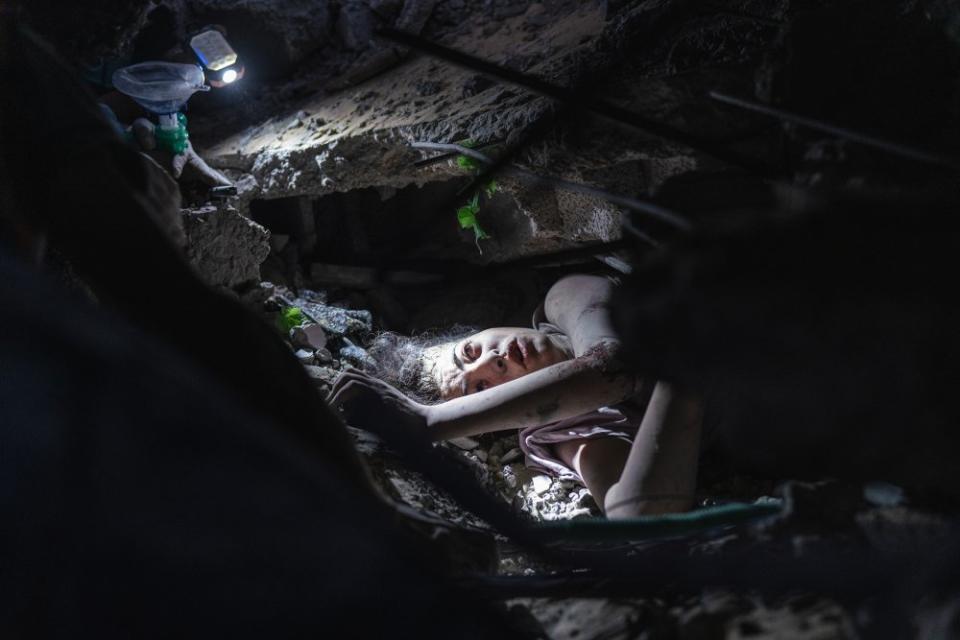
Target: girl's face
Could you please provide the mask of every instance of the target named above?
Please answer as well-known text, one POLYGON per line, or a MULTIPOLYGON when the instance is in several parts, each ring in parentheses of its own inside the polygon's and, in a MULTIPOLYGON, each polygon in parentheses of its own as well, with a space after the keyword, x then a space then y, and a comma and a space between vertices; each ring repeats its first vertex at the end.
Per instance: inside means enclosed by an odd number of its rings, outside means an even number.
POLYGON ((481 391, 523 376, 529 373, 571 358, 573 356, 557 337, 550 336, 533 329, 506 327, 485 330, 456 342, 442 346, 437 354, 436 372, 439 378, 441 399, 446 400, 481 391))

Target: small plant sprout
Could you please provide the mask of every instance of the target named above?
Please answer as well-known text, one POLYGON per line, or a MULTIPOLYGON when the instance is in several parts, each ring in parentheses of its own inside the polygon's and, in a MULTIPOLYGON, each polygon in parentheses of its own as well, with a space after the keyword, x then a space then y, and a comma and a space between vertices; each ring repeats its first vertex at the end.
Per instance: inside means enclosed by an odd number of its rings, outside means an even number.
POLYGON ((482 239, 487 239, 490 237, 480 226, 476 216, 479 211, 479 193, 472 198, 468 204, 462 207, 457 210, 457 216, 462 229, 473 229, 475 237, 475 243, 479 252, 482 256, 482 249, 479 242, 482 239))

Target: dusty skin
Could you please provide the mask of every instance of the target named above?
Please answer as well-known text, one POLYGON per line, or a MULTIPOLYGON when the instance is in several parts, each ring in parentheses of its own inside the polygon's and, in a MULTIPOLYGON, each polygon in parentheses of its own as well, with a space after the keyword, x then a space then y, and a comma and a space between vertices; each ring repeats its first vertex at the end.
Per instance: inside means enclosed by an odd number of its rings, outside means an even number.
MULTIPOLYGON (((441 348, 431 356, 438 359, 435 367, 444 401, 433 406, 416 403, 386 383, 356 370, 340 374, 327 400, 341 410, 350 425, 375 429, 384 422, 436 440, 535 426, 583 414, 598 408, 624 402, 637 394, 641 381, 635 376, 615 370, 613 357, 618 345, 605 308, 613 287, 605 278, 575 274, 558 281, 547 294, 544 307, 547 320, 562 331, 566 340, 526 328, 492 328, 441 348)), ((580 473, 596 501, 610 518, 687 510, 693 503, 702 414, 697 399, 660 381, 655 388, 633 444, 614 438, 570 441, 557 446, 557 455, 580 473)))

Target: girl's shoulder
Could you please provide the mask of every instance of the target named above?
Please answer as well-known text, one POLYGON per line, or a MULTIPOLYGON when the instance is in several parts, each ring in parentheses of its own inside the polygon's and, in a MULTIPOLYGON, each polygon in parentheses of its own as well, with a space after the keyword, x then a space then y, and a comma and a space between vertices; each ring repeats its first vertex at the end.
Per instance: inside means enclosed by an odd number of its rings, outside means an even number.
POLYGON ((570 337, 574 351, 579 355, 600 344, 610 344, 618 342, 610 324, 607 307, 612 294, 614 284, 610 279, 599 276, 577 274, 564 277, 552 286, 545 299, 542 312, 534 316, 534 327, 540 330, 554 329, 570 337))

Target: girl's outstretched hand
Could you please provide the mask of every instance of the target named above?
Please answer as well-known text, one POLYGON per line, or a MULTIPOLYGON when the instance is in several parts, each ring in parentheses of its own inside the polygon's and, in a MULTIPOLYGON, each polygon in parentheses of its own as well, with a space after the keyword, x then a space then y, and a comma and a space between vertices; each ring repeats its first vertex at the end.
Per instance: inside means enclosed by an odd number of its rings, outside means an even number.
POLYGON ((359 370, 348 368, 337 377, 329 394, 327 400, 331 407, 341 410, 345 421, 351 426, 362 429, 389 439, 393 436, 420 439, 425 443, 429 441, 427 427, 430 407, 411 400, 394 387, 359 370))

